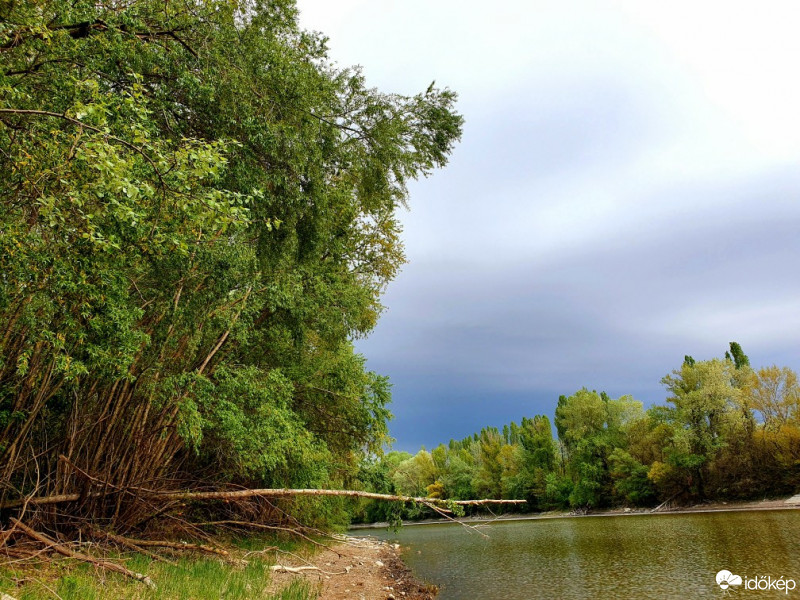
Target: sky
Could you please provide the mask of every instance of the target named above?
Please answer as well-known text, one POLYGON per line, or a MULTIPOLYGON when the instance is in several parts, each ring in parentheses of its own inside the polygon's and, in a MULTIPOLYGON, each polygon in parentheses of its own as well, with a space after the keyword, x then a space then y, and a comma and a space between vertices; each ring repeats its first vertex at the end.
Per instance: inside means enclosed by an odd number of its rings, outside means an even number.
POLYGON ((553 417, 558 396, 586 387, 618 396, 629 393, 647 406, 667 399, 660 380, 690 354, 699 360, 722 356, 730 341, 739 341, 755 367, 775 364, 800 369, 800 280, 795 271, 800 253, 800 81, 798 77, 800 5, 795 2, 617 1, 511 1, 495 3, 448 0, 298 0, 301 26, 329 36, 330 57, 342 67, 362 65, 368 84, 388 93, 416 94, 433 82, 458 92, 457 110, 465 117, 464 134, 447 167, 410 186, 410 210, 401 214, 408 262, 383 297, 387 308, 371 337, 356 343, 371 369, 391 377, 394 449, 412 451, 540 413, 553 417))

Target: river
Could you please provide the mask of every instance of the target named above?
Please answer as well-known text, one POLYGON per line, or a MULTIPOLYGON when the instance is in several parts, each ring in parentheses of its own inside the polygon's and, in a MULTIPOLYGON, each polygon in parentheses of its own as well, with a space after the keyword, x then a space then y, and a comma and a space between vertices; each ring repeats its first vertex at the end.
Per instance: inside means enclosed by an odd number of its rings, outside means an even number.
POLYGON ((800 585, 800 510, 780 510, 707 513, 607 516, 506 521, 479 526, 483 536, 458 524, 407 525, 395 533, 384 530, 358 530, 357 535, 370 535, 402 544, 404 560, 420 579, 439 585, 441 600, 496 600, 650 598, 690 600, 696 598, 800 598, 800 589, 785 590, 780 586, 800 585), (742 577, 742 582, 723 591, 715 580, 718 572, 724 569, 742 577), (772 583, 769 591, 747 589, 772 583))

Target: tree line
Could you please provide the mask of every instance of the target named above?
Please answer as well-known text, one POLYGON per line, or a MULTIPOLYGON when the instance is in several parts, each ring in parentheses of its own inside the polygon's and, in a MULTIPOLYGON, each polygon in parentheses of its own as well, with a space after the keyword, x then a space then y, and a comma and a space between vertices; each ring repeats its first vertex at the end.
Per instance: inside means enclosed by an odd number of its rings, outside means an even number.
MULTIPOLYGON (((666 404, 643 408, 642 403, 627 395, 616 399, 586 388, 558 399, 553 424, 546 415, 537 415, 499 428, 487 427, 474 435, 410 455, 405 452, 390 452, 381 458, 363 462, 362 479, 370 489, 439 498, 515 498, 528 500, 525 510, 578 509, 618 506, 653 506, 664 501, 739 500, 787 495, 800 490, 800 386, 796 373, 788 367, 773 366, 754 369, 738 343, 732 342, 726 356, 698 362, 688 355, 680 366, 661 380, 667 392, 666 404)), ((376 504, 363 505, 358 519, 383 520, 397 509, 376 504)))

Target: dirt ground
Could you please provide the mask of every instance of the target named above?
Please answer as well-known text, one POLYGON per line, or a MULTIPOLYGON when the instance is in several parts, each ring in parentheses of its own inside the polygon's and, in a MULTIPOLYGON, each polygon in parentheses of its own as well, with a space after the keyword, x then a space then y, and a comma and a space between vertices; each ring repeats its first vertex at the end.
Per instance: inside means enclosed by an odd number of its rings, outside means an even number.
POLYGON ((320 600, 433 600, 437 592, 436 587, 417 581, 400 558, 399 546, 371 539, 343 536, 330 548, 317 553, 306 562, 285 557, 280 561, 282 565, 301 569, 300 573, 276 572, 272 579, 276 590, 285 586, 294 578, 301 577, 321 589, 320 600), (317 568, 303 568, 313 566, 317 568))

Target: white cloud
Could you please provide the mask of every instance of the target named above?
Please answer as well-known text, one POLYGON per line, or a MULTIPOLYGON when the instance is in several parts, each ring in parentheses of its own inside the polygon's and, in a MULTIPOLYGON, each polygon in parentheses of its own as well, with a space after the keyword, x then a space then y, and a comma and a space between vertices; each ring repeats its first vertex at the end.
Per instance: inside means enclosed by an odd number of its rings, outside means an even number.
POLYGON ((652 3, 631 0, 612 2, 508 2, 492 5, 482 2, 381 0, 333 2, 300 0, 301 24, 330 34, 332 54, 341 64, 364 63, 368 79, 383 89, 413 93, 434 79, 459 91, 467 121, 465 136, 451 169, 465 163, 456 180, 446 172, 435 176, 447 185, 436 187, 429 180, 415 187, 414 213, 406 218, 410 256, 450 253, 481 261, 484 249, 473 244, 471 231, 496 240, 502 249, 546 257, 570 247, 593 244, 597 235, 608 235, 608 228, 647 226, 658 213, 706 205, 710 200, 686 196, 669 199, 672 206, 649 207, 640 199, 653 196, 662 188, 742 178, 800 159, 800 120, 795 115, 800 102, 800 80, 792 76, 800 49, 800 39, 791 27, 799 10, 787 1, 762 4, 703 2, 652 3), (532 130, 527 149, 513 132, 523 130, 532 118, 558 106, 572 106, 577 125, 586 129, 585 140, 577 139, 571 155, 557 156, 572 172, 555 180, 536 167, 545 146, 569 135, 576 123, 556 123, 551 131, 532 130), (613 158, 625 140, 604 130, 592 131, 592 95, 615 89, 631 116, 599 113, 595 118, 619 130, 642 126, 644 142, 615 161, 588 165, 583 149, 606 143, 597 154, 613 158), (503 150, 508 172, 484 171, 476 163, 503 150), (583 105, 575 103, 574 91, 589 95, 583 105), (495 128, 505 133, 503 141, 489 135, 495 128))

